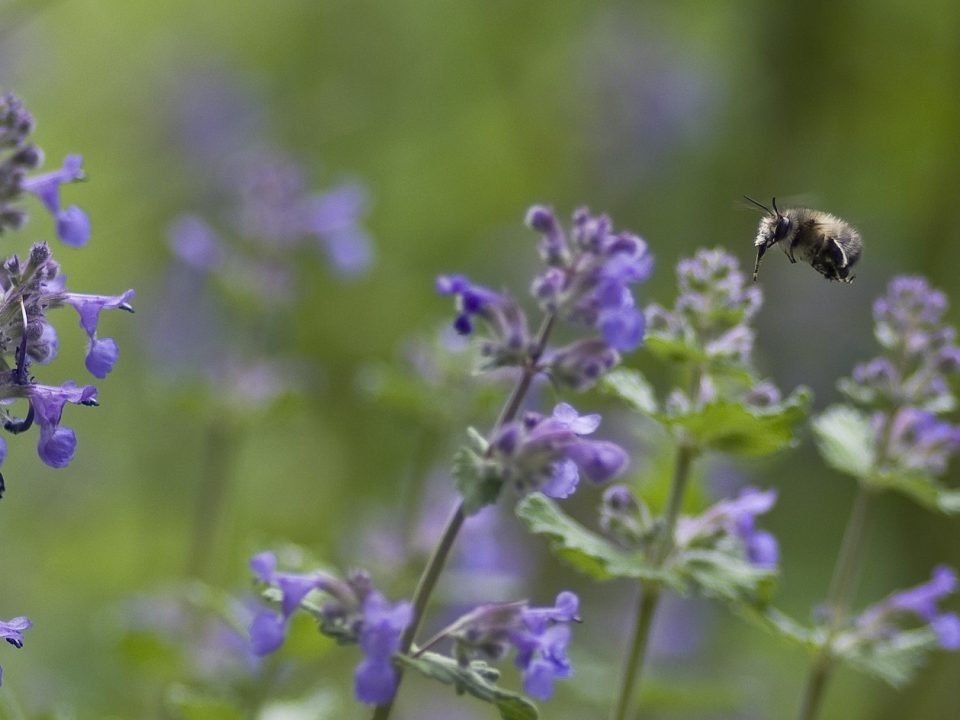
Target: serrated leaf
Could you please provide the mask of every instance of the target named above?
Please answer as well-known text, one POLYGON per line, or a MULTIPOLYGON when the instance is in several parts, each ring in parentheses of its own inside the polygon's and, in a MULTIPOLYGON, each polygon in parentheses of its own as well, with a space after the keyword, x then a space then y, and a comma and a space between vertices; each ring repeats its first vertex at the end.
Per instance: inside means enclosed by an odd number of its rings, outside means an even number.
POLYGON ((741 606, 736 609, 740 615, 758 625, 767 631, 777 636, 785 639, 810 651, 814 651, 822 648, 826 638, 826 634, 823 628, 816 627, 810 628, 799 623, 775 608, 769 606, 760 608, 748 606, 741 606))
POLYGON ((777 571, 754 565, 747 560, 732 553, 717 549, 695 549, 683 551, 670 565, 680 576, 696 585, 705 595, 737 603, 745 603, 751 605, 765 605, 771 597, 777 571))
POLYGON ((804 388, 798 388, 785 400, 769 407, 759 408, 741 403, 719 400, 708 404, 699 410, 670 418, 670 424, 683 429, 692 441, 699 446, 730 454, 748 456, 759 456, 771 454, 794 444, 798 426, 806 416, 811 394, 804 388))
POLYGON ((868 478, 873 467, 875 452, 875 437, 868 417, 857 409, 844 405, 834 405, 813 420, 812 426, 818 450, 828 465, 841 472, 862 479, 868 478))
POLYGON ((607 580, 615 578, 627 578, 653 580, 668 584, 677 589, 681 587, 670 574, 653 566, 642 552, 622 549, 601 536, 589 530, 563 512, 555 502, 540 493, 532 493, 521 500, 516 507, 516 513, 532 533, 549 538, 552 552, 582 572, 598 580, 607 580))
POLYGON ((653 388, 640 372, 632 369, 619 368, 604 376, 601 382, 601 388, 615 395, 637 410, 645 414, 655 414, 659 409, 653 388))
POLYGON ((946 489, 936 477, 922 473, 893 470, 885 470, 871 475, 864 481, 871 485, 886 489, 892 489, 906 495, 919 504, 931 510, 952 514, 960 512, 960 491, 946 489))
POLYGON ((465 692, 485 702, 495 704, 503 720, 536 720, 540 717, 537 708, 531 701, 521 694, 501 688, 492 681, 499 673, 485 662, 475 661, 464 667, 451 658, 435 653, 427 652, 417 657, 402 655, 395 656, 395 660, 402 665, 414 669, 428 677, 453 686, 458 694, 465 692))
POLYGON ((855 644, 844 648, 842 642, 835 643, 834 654, 861 671, 883 680, 894 687, 901 687, 911 680, 930 652, 939 647, 935 633, 928 627, 894 633, 890 638, 872 642, 855 644))
POLYGON ((670 362, 687 362, 701 364, 708 362, 709 358, 705 351, 694 343, 679 339, 657 334, 653 332, 648 332, 644 339, 644 345, 653 355, 670 362))
POLYGON ((463 445, 454 456, 453 469, 453 474, 457 488, 463 497, 463 511, 468 516, 473 515, 486 506, 495 503, 503 483, 497 478, 483 477, 483 458, 469 447, 463 445))

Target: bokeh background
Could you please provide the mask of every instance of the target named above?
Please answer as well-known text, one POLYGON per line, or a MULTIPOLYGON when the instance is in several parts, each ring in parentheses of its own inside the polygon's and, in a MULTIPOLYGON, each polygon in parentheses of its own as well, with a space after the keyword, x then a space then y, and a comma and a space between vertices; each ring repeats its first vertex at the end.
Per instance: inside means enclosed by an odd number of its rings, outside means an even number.
MULTIPOLYGON (((81 251, 57 246, 72 287, 102 293, 137 288, 136 315, 103 318, 101 334, 118 338, 122 358, 111 376, 99 383, 102 408, 67 408, 66 423, 78 429, 80 447, 72 465, 57 472, 37 462, 32 437, 12 438, 0 508, 0 617, 28 613, 36 623, 22 651, 2 650, 2 709, 10 718, 366 717, 350 697, 356 649, 340 650, 304 626, 243 696, 243 714, 225 714, 242 680, 218 686, 186 659, 195 645, 218 657, 219 647, 197 630, 197 616, 165 601, 197 577, 238 599, 250 593, 247 559, 257 549, 290 540, 315 558, 343 568, 367 565, 392 597, 409 594, 437 521, 415 502, 421 490, 442 508, 454 435, 469 422, 483 428, 493 422, 497 392, 465 373, 456 356, 438 361, 437 330, 450 318, 450 306, 432 293, 437 272, 462 271, 491 286, 523 292, 535 266, 533 235, 521 225, 526 206, 543 201, 567 216, 578 205, 612 214, 617 226, 643 234, 659 261, 639 300, 673 303, 674 263, 700 246, 723 246, 749 265, 757 215, 737 205, 741 194, 803 200, 855 222, 867 247, 853 286, 827 283, 809 268, 768 257, 761 277, 767 301, 759 317, 758 363, 783 389, 807 383, 820 410, 839 398, 833 382, 872 354, 870 303, 895 273, 924 273, 950 294, 958 292, 960 230, 952 217, 960 183, 960 6, 948 2, 426 2, 411 0, 8 0, 0 2, 0 88, 16 91, 39 123, 35 137, 53 167, 66 152, 84 154, 89 182, 64 191, 87 210, 94 226, 91 244, 81 251), (248 149, 268 148, 299 164, 309 189, 361 182, 368 199, 361 226, 371 236, 375 261, 366 272, 347 280, 320 253, 298 258, 292 292, 225 293, 227 316, 211 315, 216 334, 247 335, 243 359, 226 343, 219 353, 195 325, 204 310, 179 285, 168 238, 171 224, 186 211, 231 228, 230 200, 220 192, 248 149), (272 365, 277 399, 249 397, 250 381, 209 378, 210 364, 222 368, 248 358, 252 346, 285 364, 272 365)), ((805 672, 805 657, 719 607, 696 601, 670 604, 661 618, 641 699, 647 718, 778 718, 792 717, 805 672)), ((478 589, 550 602, 558 589, 571 586, 584 596, 584 623, 571 653, 582 679, 560 685, 546 718, 601 718, 615 681, 634 590, 629 585, 591 587, 520 533, 504 507, 463 543, 478 549, 494 535, 478 589)), ((803 620, 823 597, 853 492, 852 482, 824 467, 806 435, 795 450, 745 465, 705 463, 700 501, 735 482, 777 487, 781 499, 767 522, 784 549, 778 605, 803 620)), ((860 605, 922 581, 938 561, 960 566, 958 522, 931 515, 901 497, 883 496, 873 516, 860 605)), ((847 670, 835 676, 822 718, 843 720, 960 717, 960 656, 935 655, 915 682, 901 693, 847 670)), ((494 709, 412 681, 402 695, 405 718, 494 718, 494 709)), ((67 314, 60 318, 61 352, 45 381, 82 378, 83 334, 67 314)), ((37 210, 24 232, 4 237, 8 253, 53 235, 50 220, 37 210)), ((626 441, 637 434, 627 415, 608 416, 606 430, 626 441)), ((657 447, 639 443, 636 470, 657 465, 657 447)), ((471 584, 448 583, 448 601, 471 584)), ((602 400, 581 398, 577 407, 600 407, 602 400)))

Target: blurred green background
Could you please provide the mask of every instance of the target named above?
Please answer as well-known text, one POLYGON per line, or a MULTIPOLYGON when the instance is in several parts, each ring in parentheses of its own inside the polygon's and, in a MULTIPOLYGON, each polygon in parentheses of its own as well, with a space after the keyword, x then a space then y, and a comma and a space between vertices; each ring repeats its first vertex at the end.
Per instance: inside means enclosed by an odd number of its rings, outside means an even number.
MULTIPOLYGON (((701 246, 723 246, 749 265, 757 215, 737 206, 739 196, 797 198, 852 221, 867 245, 854 285, 828 284, 809 268, 770 256, 761 277, 767 301, 759 317, 758 364, 783 388, 810 384, 819 410, 839 398, 833 381, 873 354, 870 303, 896 273, 923 273, 951 295, 959 291, 960 228, 950 219, 960 177, 960 7, 954 3, 845 2, 449 2, 345 0, 123 0, 0 1, 0 88, 18 93, 39 121, 35 136, 52 168, 68 152, 83 153, 90 181, 64 191, 92 217, 93 239, 85 250, 55 249, 73 288, 93 293, 137 288, 136 316, 105 315, 100 333, 118 338, 122 360, 100 387, 101 409, 67 408, 65 422, 79 432, 78 458, 59 472, 38 463, 31 436, 12 438, 4 473, 9 491, 0 504, 0 618, 29 613, 35 624, 22 651, 0 650, 5 673, 3 712, 83 718, 185 717, 170 695, 192 687, 175 662, 147 660, 124 639, 124 610, 131 597, 159 592, 185 579, 196 552, 195 516, 211 463, 226 461, 223 512, 210 519, 208 582, 238 595, 250 588, 247 557, 267 544, 288 539, 342 568, 364 563, 362 533, 415 521, 410 488, 445 464, 452 446, 445 434, 470 422, 486 428, 496 412, 488 401, 445 408, 449 393, 436 393, 414 411, 359 390, 369 375, 397 362, 412 337, 430 337, 452 314, 431 288, 437 272, 463 271, 480 282, 522 293, 535 266, 535 245, 521 218, 532 202, 551 203, 563 217, 584 203, 649 240, 659 267, 638 298, 672 304, 675 261, 701 246), (248 142, 268 142, 299 159, 317 189, 353 176, 365 183, 373 201, 366 225, 374 239, 377 264, 367 276, 348 284, 317 262, 280 338, 310 369, 307 391, 265 409, 224 410, 230 399, 162 373, 173 359, 145 341, 153 317, 166 307, 167 227, 183 211, 206 214, 208 198, 177 115, 192 81, 212 77, 247 88, 261 118, 248 142)), ((679 605, 675 624, 696 633, 651 655, 650 683, 640 697, 650 718, 784 718, 793 716, 805 671, 805 657, 714 606, 679 605)), ((766 522, 783 543, 780 606, 803 620, 824 595, 853 491, 852 483, 824 467, 806 438, 794 452, 733 469, 751 483, 777 486, 781 500, 766 522)), ((536 567, 517 592, 545 604, 564 586, 584 594, 584 619, 571 653, 583 680, 563 683, 544 713, 549 718, 601 718, 615 679, 633 588, 590 587, 520 535, 536 567)), ((959 525, 888 495, 873 518, 860 604, 925 580, 936 562, 960 565, 959 525)), ((937 655, 902 693, 846 670, 835 676, 823 719, 960 718, 960 656, 937 655)), ((366 717, 351 699, 350 674, 359 654, 317 639, 306 626, 283 653, 310 672, 284 678, 281 695, 314 692, 331 717, 366 717)), ((494 710, 422 682, 403 695, 404 717, 494 718, 494 710)), ((83 379, 83 333, 63 313, 60 356, 43 380, 83 379)), ((53 235, 49 219, 35 208, 31 221, 11 252, 53 235)), ((383 581, 392 597, 409 595, 420 558, 383 581)), ((632 430, 610 418, 605 428, 624 439, 632 430)))

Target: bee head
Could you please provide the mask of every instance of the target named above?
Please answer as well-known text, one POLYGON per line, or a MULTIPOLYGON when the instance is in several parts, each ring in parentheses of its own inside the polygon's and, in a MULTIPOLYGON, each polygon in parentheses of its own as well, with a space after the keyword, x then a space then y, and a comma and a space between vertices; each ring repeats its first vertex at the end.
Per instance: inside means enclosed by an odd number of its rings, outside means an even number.
POLYGON ((772 200, 772 209, 747 196, 743 196, 749 202, 763 210, 766 214, 760 222, 756 239, 754 244, 757 248, 757 255, 753 278, 756 282, 761 260, 766 250, 776 243, 786 238, 791 228, 791 219, 781 213, 777 207, 775 196, 772 200))

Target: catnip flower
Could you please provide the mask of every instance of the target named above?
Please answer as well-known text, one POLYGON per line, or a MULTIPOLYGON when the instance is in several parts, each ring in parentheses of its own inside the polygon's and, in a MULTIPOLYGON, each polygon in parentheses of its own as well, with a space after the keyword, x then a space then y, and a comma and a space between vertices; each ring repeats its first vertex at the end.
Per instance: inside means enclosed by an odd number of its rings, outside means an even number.
POLYGON ((563 347, 538 347, 530 334, 526 315, 511 296, 474 283, 462 275, 442 275, 437 278, 436 289, 439 294, 455 297, 457 313, 453 326, 462 335, 474 334, 478 320, 484 324, 487 336, 482 339, 481 352, 486 360, 484 369, 508 366, 524 367, 536 359, 536 370, 547 374, 555 384, 577 390, 589 389, 605 373, 620 363, 620 352, 635 350, 644 339, 645 317, 637 307, 630 287, 649 278, 653 268, 653 259, 643 239, 628 233, 614 233, 609 218, 591 215, 585 210, 578 210, 574 215, 572 234, 569 239, 551 210, 542 206, 534 206, 527 212, 526 225, 541 234, 540 255, 547 267, 532 283, 531 293, 543 311, 550 317, 594 328, 598 336, 578 339, 563 347))
POLYGON ((762 304, 762 294, 759 287, 747 283, 746 277, 740 270, 736 258, 721 249, 700 249, 693 258, 682 259, 677 266, 679 293, 673 312, 652 303, 645 311, 650 332, 666 339, 696 345, 710 359, 745 367, 750 363, 755 333, 749 324, 762 304))
POLYGON ((502 658, 512 646, 516 651, 516 664, 523 672, 523 685, 525 693, 539 700, 547 700, 552 695, 554 680, 572 677, 573 670, 566 652, 571 636, 569 622, 580 622, 578 615, 579 600, 576 594, 565 591, 558 594, 553 607, 531 607, 525 602, 493 604, 478 607, 453 624, 448 634, 454 639, 454 653, 461 664, 467 664, 471 658, 479 656, 495 660, 502 658))
MULTIPOLYGON (((0 637, 18 649, 23 647, 24 641, 23 632, 32 626, 32 622, 28 617, 20 616, 7 621, 0 620, 0 637)), ((2 685, 2 680, 3 672, 2 667, 0 667, 0 685, 2 685)))
POLYGON ((896 635, 899 629, 896 621, 906 615, 912 615, 924 621, 933 630, 941 647, 947 650, 960 650, 960 619, 955 613, 939 611, 937 603, 957 590, 958 583, 956 573, 949 567, 941 565, 935 568, 930 581, 907 590, 897 592, 868 608, 856 619, 855 626, 858 637, 862 639, 888 638, 896 635))
POLYGON ((637 308, 629 286, 647 280, 652 273, 654 261, 645 241, 629 233, 615 233, 609 218, 605 216, 592 216, 586 208, 574 212, 572 234, 568 239, 552 210, 543 206, 534 206, 527 212, 526 225, 541 234, 540 254, 548 269, 534 279, 531 292, 545 312, 555 313, 563 319, 593 327, 599 331, 604 342, 618 352, 635 350, 643 340, 645 325, 643 313, 637 308))
POLYGON ((266 609, 256 615, 250 627, 250 637, 254 653, 260 656, 276 651, 283 644, 289 619, 311 592, 318 591, 326 594, 327 600, 317 611, 321 632, 335 638, 341 643, 358 643, 365 657, 355 671, 355 692, 359 701, 370 704, 388 703, 396 691, 399 675, 392 663, 392 657, 399 649, 402 632, 412 619, 412 605, 404 600, 392 605, 372 585, 368 576, 357 571, 344 581, 322 571, 304 573, 278 572, 276 555, 264 551, 251 559, 250 567, 261 582, 277 588, 280 592, 280 613, 266 609))
POLYGON ((598 428, 601 420, 598 414, 581 415, 569 404, 559 403, 550 416, 528 411, 521 419, 504 424, 492 440, 484 471, 487 477, 496 477, 504 483, 510 483, 520 494, 538 490, 552 497, 565 499, 575 491, 582 473, 594 483, 603 483, 620 474, 628 465, 628 455, 624 449, 612 442, 584 439, 598 428))
POLYGON ((899 276, 892 280, 885 295, 874 302, 875 336, 885 351, 883 355, 856 366, 850 379, 842 381, 840 387, 851 398, 864 404, 882 408, 909 406, 936 413, 949 410, 955 403, 949 389, 949 377, 960 373, 960 348, 956 343, 956 330, 942 321, 948 304, 943 293, 929 286, 925 278, 916 276, 899 276))
MULTIPOLYGON (((945 472, 949 458, 960 449, 960 427, 938 419, 932 413, 910 407, 899 409, 890 422, 888 445, 886 449, 886 457, 891 464, 902 469, 925 472, 935 475, 941 475, 945 472)), ((875 426, 879 431, 884 425, 884 415, 878 414, 873 421, 875 426)))
POLYGON ((762 491, 749 487, 743 489, 737 497, 720 501, 698 516, 679 518, 676 529, 676 545, 682 549, 703 541, 715 542, 725 537, 736 540, 742 548, 745 558, 757 567, 774 569, 779 561, 779 549, 777 541, 771 533, 756 528, 756 516, 768 512, 776 502, 776 490, 762 491))
POLYGON ((56 231, 59 238, 66 244, 75 247, 81 247, 87 243, 90 237, 90 224, 86 213, 74 205, 61 210, 60 189, 61 184, 76 182, 84 178, 82 167, 82 157, 78 155, 70 155, 65 158, 62 169, 25 179, 22 184, 23 190, 36 196, 53 216, 56 222, 56 231))

